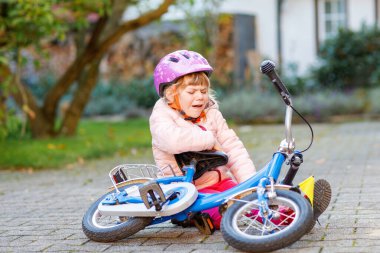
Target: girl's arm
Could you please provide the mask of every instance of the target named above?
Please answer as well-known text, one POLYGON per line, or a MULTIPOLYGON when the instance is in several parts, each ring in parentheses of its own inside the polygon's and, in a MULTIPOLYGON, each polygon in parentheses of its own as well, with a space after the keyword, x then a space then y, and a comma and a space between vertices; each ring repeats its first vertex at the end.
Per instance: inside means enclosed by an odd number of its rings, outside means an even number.
POLYGON ((206 131, 202 130, 199 126, 192 124, 187 124, 184 126, 179 126, 172 117, 174 116, 167 113, 157 113, 153 112, 150 121, 150 128, 152 136, 152 141, 155 146, 160 149, 164 151, 172 154, 176 154, 189 151, 200 151, 205 150, 212 149, 215 144, 216 140, 213 135, 211 131, 206 131))
POLYGON ((219 110, 215 110, 215 121, 217 132, 217 140, 220 145, 222 149, 228 156, 229 160, 227 166, 238 182, 239 183, 244 181, 257 172, 247 150, 242 142, 236 134, 234 130, 230 129, 227 124, 226 121, 219 110))

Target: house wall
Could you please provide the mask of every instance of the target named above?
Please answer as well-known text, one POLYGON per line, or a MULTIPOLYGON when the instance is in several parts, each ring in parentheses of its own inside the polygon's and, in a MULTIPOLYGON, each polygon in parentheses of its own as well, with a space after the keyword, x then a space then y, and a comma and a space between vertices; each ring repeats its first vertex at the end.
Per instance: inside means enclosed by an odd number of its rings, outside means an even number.
POLYGON ((359 30, 364 22, 368 25, 373 25, 375 22, 375 7, 374 0, 347 0, 348 10, 348 27, 354 30, 359 30))
MULTIPOLYGON (((314 0, 283 0, 282 17, 282 22, 281 26, 282 32, 281 44, 282 52, 282 68, 286 70, 291 64, 295 64, 298 68, 298 73, 301 75, 306 73, 310 66, 316 63, 317 57, 317 52, 315 23, 314 0)), ((256 16, 257 31, 256 38, 257 36, 258 49, 263 58, 268 58, 278 62, 276 15, 276 8, 277 0, 225 0, 221 7, 221 12, 249 14, 256 16)), ((375 5, 374 0, 347 0, 347 25, 349 29, 357 30, 361 28, 362 24, 373 25, 375 22, 375 5)), ((319 0, 319 42, 323 44, 324 36, 324 27, 323 0, 319 0)))
POLYGON ((256 27, 257 49, 261 54, 265 58, 274 59, 276 62, 278 59, 277 43, 276 16, 276 0, 225 0, 221 6, 221 12, 229 13, 234 14, 246 14, 255 16, 256 27))
MULTIPOLYGON (((317 53, 315 24, 314 1, 312 0, 285 0, 282 11, 282 51, 283 67, 288 70, 292 63, 298 67, 299 74, 305 74, 311 66, 315 64, 317 59, 317 53)), ((347 27, 354 30, 359 30, 363 24, 372 25, 375 23, 375 19, 374 0, 347 0, 347 27)), ((319 1, 319 23, 320 43, 323 43, 324 35, 323 9, 322 5, 324 1, 319 1)))
POLYGON ((282 68, 285 70, 289 69, 290 65, 296 65, 298 72, 303 73, 307 71, 308 66, 315 62, 316 54, 315 27, 314 0, 285 0, 282 9, 282 22, 281 26, 282 32, 282 68))
MULTIPOLYGON (((282 22, 281 26, 282 32, 281 44, 282 54, 282 68, 286 69, 292 64, 296 64, 300 72, 305 72, 308 66, 315 61, 316 53, 314 19, 314 0, 284 0, 282 8, 282 22)), ((277 7, 277 0, 226 0, 221 7, 221 12, 255 15, 256 19, 257 31, 257 48, 263 58, 272 60, 278 63, 279 59, 279 54, 277 44, 277 19, 276 15, 277 7)))

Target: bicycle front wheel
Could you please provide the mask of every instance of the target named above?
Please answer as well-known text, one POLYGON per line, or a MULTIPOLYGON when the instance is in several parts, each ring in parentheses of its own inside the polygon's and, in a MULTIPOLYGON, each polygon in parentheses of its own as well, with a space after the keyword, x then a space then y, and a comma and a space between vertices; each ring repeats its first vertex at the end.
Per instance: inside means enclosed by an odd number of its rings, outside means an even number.
POLYGON ((221 224, 221 231, 224 238, 230 245, 239 250, 250 252, 266 252, 276 250, 290 245, 307 233, 313 221, 313 215, 311 206, 306 199, 296 192, 284 190, 276 190, 277 197, 268 200, 268 204, 271 211, 269 215, 260 215, 259 208, 260 205, 257 193, 253 193, 238 201, 225 211, 221 224))

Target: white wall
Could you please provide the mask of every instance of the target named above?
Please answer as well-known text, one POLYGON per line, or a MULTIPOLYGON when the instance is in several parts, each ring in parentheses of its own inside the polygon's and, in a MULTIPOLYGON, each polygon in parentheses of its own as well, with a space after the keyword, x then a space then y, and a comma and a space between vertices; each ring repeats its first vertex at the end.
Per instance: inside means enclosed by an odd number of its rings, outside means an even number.
POLYGON ((361 27, 364 22, 368 25, 373 25, 375 22, 375 5, 373 0, 349 0, 347 1, 348 7, 348 27, 354 30, 359 30, 361 27))
MULTIPOLYGON (((314 0, 285 0, 283 5, 282 20, 281 29, 282 27, 282 57, 283 63, 282 67, 287 68, 290 63, 297 63, 300 75, 305 74, 310 66, 316 63, 317 55, 315 41, 316 32, 315 25, 314 0)), ((256 16, 257 27, 258 49, 263 57, 271 59, 278 63, 276 16, 276 0, 225 0, 221 7, 223 12, 231 13, 250 14, 256 16)), ((359 30, 364 22, 368 25, 373 25, 375 21, 374 0, 347 0, 348 28, 355 30, 359 30)), ((324 35, 323 6, 323 0, 319 1, 320 6, 319 21, 319 33, 320 43, 323 43, 324 35)))
MULTIPOLYGON (((309 67, 316 63, 317 57, 315 37, 315 25, 314 0, 285 0, 282 13, 282 51, 283 67, 287 68, 290 63, 297 63, 299 70, 299 74, 304 74, 308 72, 309 67)), ((359 30, 364 22, 368 25, 373 25, 375 21, 375 6, 373 0, 347 0, 347 18, 348 28, 355 30, 359 30)), ((323 1, 320 1, 320 10, 319 22, 320 33, 319 35, 320 39, 324 38, 324 30, 322 26, 324 25, 322 8, 323 1)))
POLYGON ((282 11, 282 50, 283 68, 285 69, 292 63, 296 63, 298 67, 299 73, 305 73, 310 65, 315 62, 316 55, 315 34, 315 25, 314 4, 312 0, 285 0, 282 11))
POLYGON ((244 14, 255 15, 257 28, 256 33, 258 50, 264 57, 277 61, 277 49, 276 14, 276 0, 225 0, 221 6, 221 12, 236 14, 244 14))

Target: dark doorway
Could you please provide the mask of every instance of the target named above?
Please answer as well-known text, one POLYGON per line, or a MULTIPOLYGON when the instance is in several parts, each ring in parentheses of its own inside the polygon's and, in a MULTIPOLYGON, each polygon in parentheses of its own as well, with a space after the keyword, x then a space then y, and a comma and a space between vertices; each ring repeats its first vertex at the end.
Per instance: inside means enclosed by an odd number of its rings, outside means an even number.
POLYGON ((255 16, 242 14, 237 14, 234 18, 234 35, 235 53, 234 76, 234 85, 239 87, 247 83, 247 68, 250 73, 249 68, 250 68, 247 56, 249 52, 256 51, 257 47, 256 39, 256 35, 255 16))

